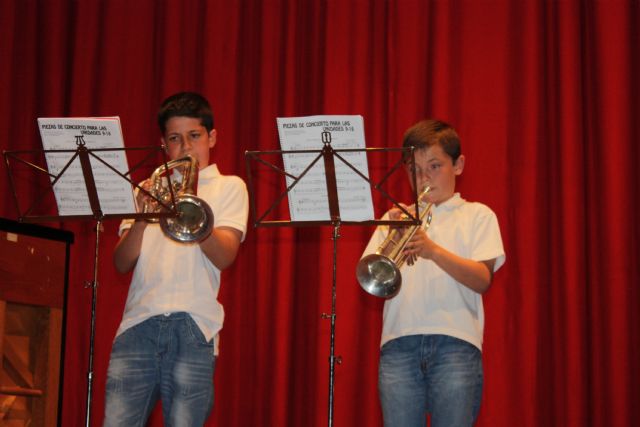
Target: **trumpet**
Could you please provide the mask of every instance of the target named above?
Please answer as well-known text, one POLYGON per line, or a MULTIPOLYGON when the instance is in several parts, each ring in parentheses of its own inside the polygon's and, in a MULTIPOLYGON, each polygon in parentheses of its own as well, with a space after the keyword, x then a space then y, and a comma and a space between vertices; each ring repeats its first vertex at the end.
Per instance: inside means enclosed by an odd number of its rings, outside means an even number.
POLYGON ((163 233, 173 240, 182 243, 189 243, 203 240, 212 232, 214 216, 210 207, 203 199, 196 197, 196 190, 198 170, 198 161, 190 155, 170 161, 158 167, 150 176, 151 186, 150 192, 156 200, 149 198, 143 203, 142 213, 153 213, 162 211, 162 205, 170 204, 173 200, 177 213, 177 217, 165 217, 149 219, 150 222, 159 222, 163 233), (176 168, 181 168, 182 180, 177 182, 163 178, 167 173, 176 168), (169 180, 171 184, 171 189, 168 184, 169 180))
POLYGON ((418 196, 418 205, 420 213, 419 219, 421 224, 402 228, 391 228, 386 238, 380 245, 375 253, 363 257, 356 266, 356 273, 357 279, 361 287, 371 295, 388 299, 397 295, 400 290, 402 281, 400 269, 407 259, 404 249, 409 241, 420 227, 426 217, 425 229, 429 227, 431 220, 431 213, 432 203, 426 202, 426 197, 431 188, 427 185, 418 196))

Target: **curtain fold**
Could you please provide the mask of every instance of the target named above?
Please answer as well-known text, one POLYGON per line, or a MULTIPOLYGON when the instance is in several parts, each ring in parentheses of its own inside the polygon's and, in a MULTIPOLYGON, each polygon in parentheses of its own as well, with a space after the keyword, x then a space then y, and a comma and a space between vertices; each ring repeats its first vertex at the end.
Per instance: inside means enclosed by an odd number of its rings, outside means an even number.
MULTIPOLYGON (((460 133, 467 164, 457 186, 465 199, 487 203, 498 215, 508 260, 484 298, 487 318, 483 353, 486 381, 478 426, 627 426, 639 418, 640 282, 639 172, 640 62, 640 4, 636 1, 521 1, 495 0, 419 1, 349 0, 138 1, 6 0, 0 3, 0 149, 42 149, 35 118, 67 116, 121 116, 126 147, 142 147, 159 143, 155 112, 162 99, 179 90, 197 90, 210 99, 219 140, 212 153, 222 172, 247 178, 245 151, 279 149, 275 117, 323 114, 362 114, 368 147, 398 147, 405 128, 427 116, 449 121, 460 133)), ((216 369, 215 409, 207 425, 228 427, 324 425, 328 422, 330 322, 321 315, 330 312, 333 257, 332 228, 255 228, 250 217, 250 229, 234 265, 224 272, 220 298, 227 312, 216 369)), ((342 225, 338 241, 336 351, 343 361, 335 370, 334 424, 382 426, 377 396, 377 368, 382 302, 364 293, 355 280, 355 266, 373 229, 342 225)), ((74 231, 66 337, 63 425, 81 425, 84 421, 91 293, 82 284, 92 277, 93 232, 90 221, 48 224, 74 231)), ((120 320, 130 276, 117 274, 110 261, 118 223, 106 222, 100 250, 92 425, 100 426, 104 410, 104 385, 111 343, 120 320)), ((255 201, 260 210, 272 203, 278 192, 257 176, 255 201)), ((9 181, 2 179, 0 217, 17 218, 9 181)), ((396 160, 391 156, 379 156, 370 165, 382 171, 396 160)), ((18 195, 31 198, 29 183, 18 183, 18 195)), ((404 198, 409 194, 401 178, 396 188, 404 198)), ((379 216, 390 206, 375 198, 379 216)), ((156 410, 149 425, 162 425, 156 410)), ((274 214, 287 215, 286 202, 274 214)))

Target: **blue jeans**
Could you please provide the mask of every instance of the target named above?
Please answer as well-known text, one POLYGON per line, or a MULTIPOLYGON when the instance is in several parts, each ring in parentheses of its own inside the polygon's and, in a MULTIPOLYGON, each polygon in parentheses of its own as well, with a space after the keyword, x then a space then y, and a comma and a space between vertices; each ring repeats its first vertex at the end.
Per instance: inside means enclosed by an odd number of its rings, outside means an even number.
POLYGON ((129 427, 144 426, 158 399, 161 398, 164 426, 202 426, 211 412, 213 404, 213 378, 215 361, 213 340, 207 342, 194 320, 186 313, 174 313, 168 316, 164 315, 156 316, 130 328, 117 337, 113 345, 107 376, 104 427, 118 426, 129 427))
POLYGON ((383 414, 385 427, 424 427, 426 423, 426 414, 431 413, 431 427, 453 427, 472 426, 477 416, 481 400, 483 381, 482 356, 480 350, 468 342, 447 335, 413 335, 398 338, 385 343, 381 350, 379 370, 379 393, 383 414))

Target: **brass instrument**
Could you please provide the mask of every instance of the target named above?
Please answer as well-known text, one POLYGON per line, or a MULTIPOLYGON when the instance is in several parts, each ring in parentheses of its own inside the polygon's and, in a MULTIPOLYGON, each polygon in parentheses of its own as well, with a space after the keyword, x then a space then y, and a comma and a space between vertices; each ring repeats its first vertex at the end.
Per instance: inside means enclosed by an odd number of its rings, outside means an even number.
MULTIPOLYGON (((150 177, 151 185, 150 193, 164 204, 172 204, 172 189, 175 199, 176 217, 163 217, 159 219, 149 219, 150 222, 159 222, 162 230, 167 236, 177 242, 184 243, 196 242, 204 239, 212 232, 214 216, 210 207, 203 199, 196 197, 196 191, 198 168, 198 161, 193 157, 189 155, 178 159, 172 160, 156 169, 150 177), (163 176, 177 167, 182 175, 181 183, 170 180, 163 176), (171 190, 168 186, 168 180, 173 185, 171 190)), ((155 200, 148 198, 143 206, 142 213, 160 212, 162 206, 155 200)))
MULTIPOLYGON (((378 248, 374 254, 370 254, 362 258, 357 265, 356 272, 357 279, 363 289, 371 295, 388 299, 397 295, 400 290, 402 279, 400 269, 407 259, 404 249, 409 241, 421 225, 415 225, 409 227, 391 228, 387 237, 378 248)), ((429 226, 431 219, 431 213, 432 203, 427 203, 425 199, 430 189, 429 185, 418 195, 418 202, 420 214, 419 220, 421 224, 426 216, 425 230, 429 226)))

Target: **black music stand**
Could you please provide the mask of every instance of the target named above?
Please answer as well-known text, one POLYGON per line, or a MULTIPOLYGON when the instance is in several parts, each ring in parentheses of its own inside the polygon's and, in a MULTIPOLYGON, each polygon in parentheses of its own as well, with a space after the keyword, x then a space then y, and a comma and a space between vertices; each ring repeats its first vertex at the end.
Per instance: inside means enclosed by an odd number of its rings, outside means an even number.
MULTIPOLYGON (((329 369, 328 426, 332 427, 333 421, 335 363, 341 364, 341 358, 335 356, 336 309, 337 293, 336 279, 337 269, 337 241, 340 236, 339 229, 341 225, 377 226, 382 225, 408 226, 421 224, 418 200, 418 192, 414 190, 415 215, 408 211, 393 197, 381 187, 403 164, 402 158, 377 182, 373 182, 339 153, 359 152, 402 152, 409 153, 412 162, 415 162, 414 147, 399 148, 332 149, 330 132, 322 132, 323 149, 319 150, 286 150, 246 151, 245 156, 252 215, 255 220, 254 227, 299 227, 332 225, 333 230, 332 308, 330 314, 322 313, 322 319, 331 319, 329 369), (343 221, 340 216, 334 158, 338 159, 369 184, 372 189, 376 190, 406 215, 406 219, 394 220, 343 221), (325 174, 328 196, 330 220, 303 221, 281 220, 266 220, 268 216, 321 158, 324 163, 325 174), (272 204, 262 215, 258 216, 256 207, 253 175, 251 171, 251 160, 256 161, 282 175, 292 179, 291 184, 280 193, 272 204), (300 174, 296 176, 265 160, 261 156, 276 154, 318 154, 300 174)), ((412 179, 416 190, 416 176, 414 167, 412 179)))
POLYGON ((91 220, 96 221, 95 232, 95 242, 93 280, 86 283, 86 287, 92 287, 91 316, 89 352, 87 382, 86 415, 85 419, 86 427, 90 426, 93 379, 93 363, 97 298, 98 276, 99 236, 103 221, 107 219, 146 219, 177 216, 175 205, 175 196, 170 176, 167 176, 171 197, 171 204, 161 200, 131 180, 131 174, 138 169, 156 153, 161 152, 166 168, 167 164, 166 153, 162 146, 130 148, 88 149, 82 136, 78 135, 76 139, 76 150, 30 150, 4 151, 3 153, 10 183, 20 222, 42 222, 80 220, 91 220), (144 213, 130 212, 114 214, 107 214, 102 211, 95 179, 90 159, 94 159, 139 190, 156 201, 161 211, 152 213, 144 213), (44 201, 46 197, 52 195, 55 186, 77 157, 79 159, 88 198, 92 213, 85 215, 50 215, 34 213, 35 209, 44 201), (12 167, 11 160, 26 166, 38 173, 48 175, 50 185, 36 197, 26 210, 21 209, 12 167), (103 152, 143 150, 148 152, 144 158, 123 174, 95 153, 103 152), (24 159, 20 156, 43 154, 48 153, 74 153, 58 174, 51 174, 45 167, 24 159))

